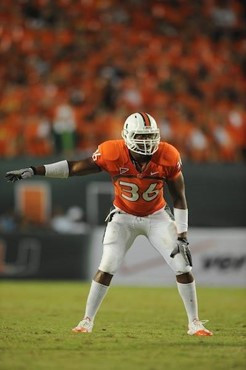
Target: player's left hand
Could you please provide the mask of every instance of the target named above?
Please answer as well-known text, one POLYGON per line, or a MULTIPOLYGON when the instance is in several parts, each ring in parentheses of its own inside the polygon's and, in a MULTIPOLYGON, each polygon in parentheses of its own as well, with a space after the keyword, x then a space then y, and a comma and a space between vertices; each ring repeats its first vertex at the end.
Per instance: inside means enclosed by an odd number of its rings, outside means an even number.
POLYGON ((174 258, 176 254, 180 253, 183 257, 185 261, 187 266, 192 266, 192 259, 190 250, 188 246, 189 245, 188 241, 184 238, 178 238, 176 247, 174 249, 170 255, 171 258, 174 258))

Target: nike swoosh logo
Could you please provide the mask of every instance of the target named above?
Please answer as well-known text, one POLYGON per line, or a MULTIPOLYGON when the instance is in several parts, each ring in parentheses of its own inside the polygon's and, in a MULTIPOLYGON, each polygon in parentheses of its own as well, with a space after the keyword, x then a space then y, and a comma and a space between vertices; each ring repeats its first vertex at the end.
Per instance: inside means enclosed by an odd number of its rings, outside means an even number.
POLYGON ((153 175, 159 174, 158 170, 157 172, 152 172, 150 173, 151 177, 153 175))

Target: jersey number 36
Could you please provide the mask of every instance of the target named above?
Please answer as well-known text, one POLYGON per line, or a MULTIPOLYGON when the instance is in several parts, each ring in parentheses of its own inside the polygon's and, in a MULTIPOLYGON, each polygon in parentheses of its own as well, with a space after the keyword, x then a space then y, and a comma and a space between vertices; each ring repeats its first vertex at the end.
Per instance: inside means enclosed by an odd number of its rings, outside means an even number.
MULTIPOLYGON (((138 200, 140 197, 139 191, 139 187, 135 184, 122 181, 118 182, 121 186, 122 190, 122 197, 128 200, 133 202, 138 200)), ((141 194, 142 198, 146 201, 150 201, 154 199, 158 196, 159 192, 159 190, 155 188, 157 184, 158 183, 152 183, 148 188, 148 189, 141 194)))

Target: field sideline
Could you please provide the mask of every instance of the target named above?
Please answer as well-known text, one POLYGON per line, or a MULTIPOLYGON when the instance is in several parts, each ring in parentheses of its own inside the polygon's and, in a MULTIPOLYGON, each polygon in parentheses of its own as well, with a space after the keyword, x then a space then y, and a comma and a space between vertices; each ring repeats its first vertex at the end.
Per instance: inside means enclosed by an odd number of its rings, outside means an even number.
POLYGON ((214 336, 203 338, 191 337, 186 334, 186 319, 181 300, 175 288, 111 287, 98 315, 93 333, 79 335, 71 332, 71 328, 77 324, 81 316, 90 285, 77 282, 53 282, 3 281, 1 285, 1 301, 0 306, 1 322, 0 347, 1 353, 0 370, 37 370, 41 369, 94 370, 131 370, 222 369, 246 369, 245 343, 245 329, 246 295, 244 289, 223 288, 198 288, 201 319, 209 319, 208 328, 214 331, 214 336))

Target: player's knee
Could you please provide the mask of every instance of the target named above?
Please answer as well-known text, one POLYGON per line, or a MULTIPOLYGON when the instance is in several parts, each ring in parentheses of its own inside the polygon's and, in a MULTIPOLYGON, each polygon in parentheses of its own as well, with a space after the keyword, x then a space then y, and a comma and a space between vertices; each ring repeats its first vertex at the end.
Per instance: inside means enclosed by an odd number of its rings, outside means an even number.
POLYGON ((104 244, 103 254, 102 257, 99 268, 102 271, 104 271, 113 275, 116 273, 121 264, 124 257, 124 252, 123 254, 122 249, 119 244, 113 244, 107 245, 109 244, 104 244))
POLYGON ((185 260, 181 254, 177 254, 173 259, 170 259, 171 265, 172 268, 177 276, 189 273, 191 272, 192 268, 190 265, 187 265, 185 260))
POLYGON ((100 270, 108 273, 112 275, 114 275, 117 271, 121 263, 121 259, 117 257, 110 257, 106 256, 108 257, 103 257, 100 264, 99 269, 100 270))
POLYGON ((175 271, 176 276, 180 276, 188 274, 191 274, 192 268, 191 266, 184 266, 180 267, 179 265, 179 268, 176 268, 175 271))

